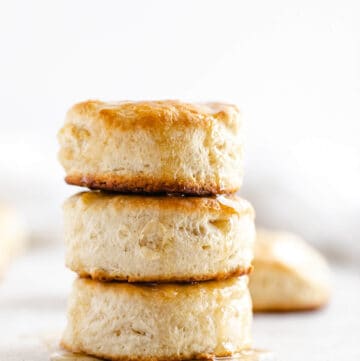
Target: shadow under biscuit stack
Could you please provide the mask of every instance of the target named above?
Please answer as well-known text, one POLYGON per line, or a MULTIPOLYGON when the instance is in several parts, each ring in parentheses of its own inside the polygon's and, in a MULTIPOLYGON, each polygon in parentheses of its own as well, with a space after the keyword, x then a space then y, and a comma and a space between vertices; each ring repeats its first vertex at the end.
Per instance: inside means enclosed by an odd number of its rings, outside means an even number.
POLYGON ((217 103, 193 104, 170 101, 105 103, 97 101, 88 101, 76 105, 69 110, 64 127, 59 132, 60 149, 59 158, 66 172, 66 183, 87 187, 92 190, 74 195, 64 203, 66 258, 66 265, 79 275, 69 298, 67 325, 61 340, 62 347, 69 351, 111 360, 176 360, 209 359, 237 354, 247 360, 252 346, 251 334, 252 308, 247 275, 251 270, 255 234, 254 225, 254 211, 248 202, 234 195, 242 184, 242 147, 240 114, 235 106, 217 103))

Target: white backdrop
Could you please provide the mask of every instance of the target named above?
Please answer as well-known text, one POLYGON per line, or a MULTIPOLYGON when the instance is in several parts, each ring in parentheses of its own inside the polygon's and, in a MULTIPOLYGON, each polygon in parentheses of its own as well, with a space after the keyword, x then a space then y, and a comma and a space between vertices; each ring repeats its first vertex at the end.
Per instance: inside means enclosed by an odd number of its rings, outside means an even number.
POLYGON ((1 1, 0 9, 0 197, 16 204, 23 213, 32 229, 43 234, 60 228, 60 205, 65 196, 77 190, 62 183, 63 173, 56 160, 57 145, 56 132, 61 125, 67 108, 74 102, 90 98, 99 98, 105 100, 175 98, 190 100, 221 100, 237 103, 243 111, 247 133, 245 186, 242 191, 256 206, 259 224, 295 230, 319 246, 333 252, 360 256, 360 12, 358 0, 268 1, 211 1, 207 0, 187 1, 79 1, 1 1))

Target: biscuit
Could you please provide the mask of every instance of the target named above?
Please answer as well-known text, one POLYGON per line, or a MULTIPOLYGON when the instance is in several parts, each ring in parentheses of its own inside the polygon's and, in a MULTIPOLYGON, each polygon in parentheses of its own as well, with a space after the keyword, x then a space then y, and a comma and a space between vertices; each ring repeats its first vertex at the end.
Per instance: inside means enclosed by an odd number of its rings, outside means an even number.
POLYGON ((64 203, 64 222, 66 253, 66 265, 81 276, 87 276, 100 280, 126 280, 131 282, 192 281, 227 278, 231 276, 250 273, 253 254, 253 245, 255 237, 253 208, 248 202, 235 196, 202 197, 148 196, 113 194, 92 191, 75 194, 64 203))
POLYGON ((65 124, 58 134, 60 145, 59 159, 65 170, 67 183, 97 189, 125 192, 166 193, 179 193, 197 195, 205 195, 235 192, 241 187, 243 173, 241 127, 240 114, 235 105, 217 103, 192 104, 169 100, 167 101, 154 101, 105 103, 100 101, 88 101, 74 105, 67 114, 65 124))
POLYGON ((74 283, 68 306, 68 322, 60 345, 70 351, 83 353, 111 360, 174 360, 207 359, 217 356, 226 356, 238 351, 251 347, 251 333, 252 311, 251 300, 247 286, 247 275, 222 281, 213 281, 188 284, 154 284, 104 283, 88 279, 77 279, 74 283))
POLYGON ((254 311, 291 311, 315 309, 325 305, 328 301, 330 293, 329 278, 329 271, 328 266, 324 258, 314 249, 297 236, 290 233, 260 230, 258 230, 255 245, 254 271, 250 278, 249 287, 253 302, 254 311))
POLYGON ((24 230, 18 215, 14 210, 9 207, 4 205, 0 205, 0 278, 4 275, 8 267, 15 256, 21 251, 24 246, 25 237, 24 230))

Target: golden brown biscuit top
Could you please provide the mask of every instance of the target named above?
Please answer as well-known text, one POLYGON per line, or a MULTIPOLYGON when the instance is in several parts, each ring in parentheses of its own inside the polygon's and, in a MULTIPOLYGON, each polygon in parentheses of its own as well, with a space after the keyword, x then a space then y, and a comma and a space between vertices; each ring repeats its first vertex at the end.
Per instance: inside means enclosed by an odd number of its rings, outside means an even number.
POLYGON ((141 207, 158 208, 186 212, 207 212, 233 214, 249 214, 254 218, 254 210, 249 202, 235 195, 224 195, 209 197, 200 197, 178 196, 171 195, 163 196, 135 195, 130 195, 98 191, 84 192, 76 194, 69 199, 64 205, 80 202, 85 207, 90 206, 103 208, 105 204, 116 209, 123 209, 124 207, 141 208, 141 207))
POLYGON ((66 122, 71 123, 84 119, 104 122, 106 126, 125 128, 137 126, 142 127, 152 127, 160 124, 169 126, 180 125, 188 126, 191 125, 205 125, 210 122, 217 121, 222 123, 228 127, 237 129, 239 125, 240 112, 235 105, 216 102, 202 103, 187 103, 176 100, 144 101, 132 101, 104 102, 96 100, 89 100, 74 105, 68 112, 66 122))

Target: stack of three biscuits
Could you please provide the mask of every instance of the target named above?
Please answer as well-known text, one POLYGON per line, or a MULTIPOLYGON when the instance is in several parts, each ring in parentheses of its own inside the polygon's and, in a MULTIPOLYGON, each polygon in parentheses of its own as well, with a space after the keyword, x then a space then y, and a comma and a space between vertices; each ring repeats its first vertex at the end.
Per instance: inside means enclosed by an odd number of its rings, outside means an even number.
POLYGON ((74 106, 68 113, 65 125, 58 134, 61 146, 60 160, 66 171, 66 183, 88 187, 93 190, 74 195, 64 205, 65 221, 66 264, 80 276, 74 283, 68 310, 68 323, 61 342, 63 347, 75 353, 83 353, 112 360, 178 360, 203 359, 230 355, 251 348, 251 331, 252 309, 247 283, 253 255, 254 229, 254 211, 248 202, 232 194, 240 188, 242 180, 242 147, 240 114, 235 106, 216 103, 195 105, 173 101, 105 103, 97 101, 88 101, 74 106))

